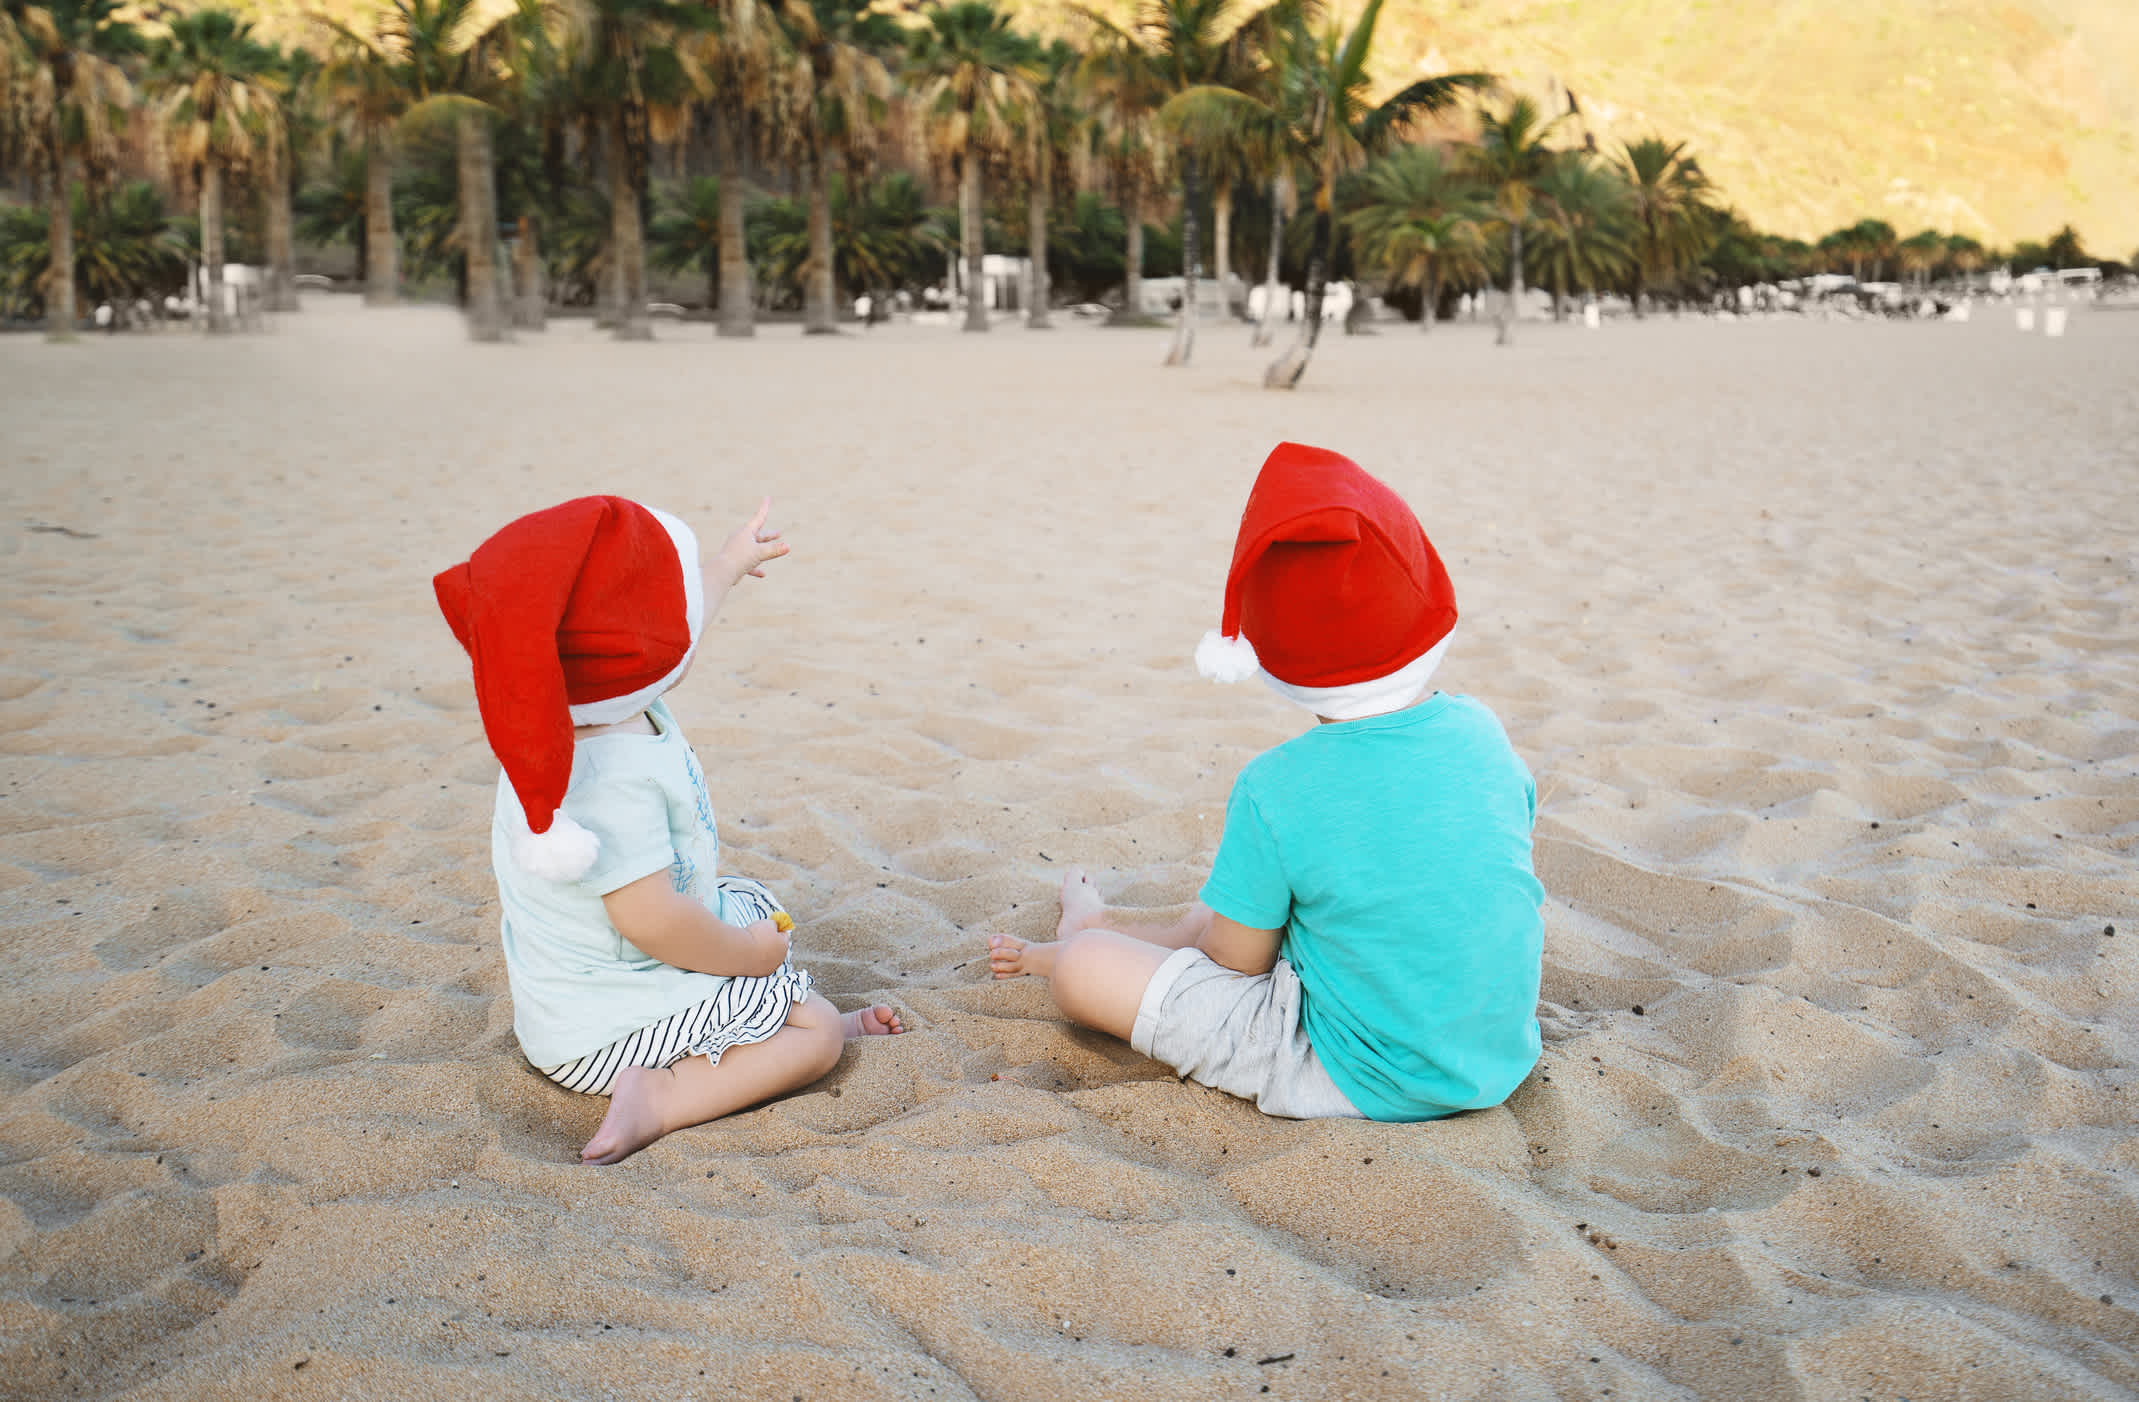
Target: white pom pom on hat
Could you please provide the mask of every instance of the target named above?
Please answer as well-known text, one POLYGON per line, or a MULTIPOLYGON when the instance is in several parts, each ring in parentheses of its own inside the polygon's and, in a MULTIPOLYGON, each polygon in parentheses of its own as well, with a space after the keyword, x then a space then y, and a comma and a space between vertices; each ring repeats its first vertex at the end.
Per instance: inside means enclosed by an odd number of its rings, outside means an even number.
POLYGON ((514 831, 509 835, 508 847, 517 865, 530 874, 552 881, 567 882, 577 881, 593 868, 599 854, 599 838, 558 808, 547 831, 538 834, 525 830, 514 831))
POLYGON ((1226 637, 1214 630, 1205 633, 1195 651, 1195 662, 1200 675, 1211 680, 1228 684, 1246 680, 1257 675, 1261 668, 1254 646, 1244 637, 1226 637))
POLYGON ((1243 513, 1226 585, 1221 626, 1196 647, 1197 670, 1216 681, 1237 681, 1260 673, 1283 695, 1339 719, 1417 684, 1402 704, 1416 698, 1442 655, 1457 618, 1454 595, 1445 568, 1408 505, 1392 490, 1338 453, 1289 442, 1278 445, 1263 464, 1243 513))

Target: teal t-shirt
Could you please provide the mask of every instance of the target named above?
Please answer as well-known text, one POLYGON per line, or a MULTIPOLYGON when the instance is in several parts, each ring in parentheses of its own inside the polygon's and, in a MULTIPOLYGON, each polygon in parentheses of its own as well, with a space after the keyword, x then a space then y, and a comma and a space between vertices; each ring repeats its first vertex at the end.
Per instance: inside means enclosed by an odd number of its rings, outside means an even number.
POLYGON ((715 885, 720 849, 715 818, 702 770, 665 702, 657 700, 649 709, 657 734, 614 733, 578 740, 563 811, 599 838, 595 867, 577 881, 553 881, 524 872, 511 858, 510 837, 526 827, 521 807, 504 774, 499 779, 493 822, 493 862, 501 904, 501 942, 508 969, 516 1035, 529 1062, 542 1069, 567 1063, 721 992, 727 978, 676 968, 644 954, 622 937, 608 917, 602 895, 666 869, 676 890, 696 897, 720 914, 715 885))
POLYGON ((1379 1121, 1414 1121, 1500 1104, 1530 1072, 1541 1051, 1536 1013, 1541 971, 1543 893, 1531 863, 1536 786, 1491 710, 1471 698, 1438 693, 1404 711, 1317 727, 1253 759, 1235 782, 1219 851, 1200 899, 1218 914, 1250 928, 1283 930, 1281 952, 1302 980, 1302 1022, 1325 1069, 1362 1113, 1379 1121))

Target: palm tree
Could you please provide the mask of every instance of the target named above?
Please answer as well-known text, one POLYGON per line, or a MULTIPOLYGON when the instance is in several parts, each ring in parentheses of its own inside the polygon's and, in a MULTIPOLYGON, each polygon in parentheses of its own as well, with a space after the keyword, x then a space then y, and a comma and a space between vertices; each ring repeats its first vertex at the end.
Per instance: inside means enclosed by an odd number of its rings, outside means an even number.
MULTIPOLYGON (((1247 39, 1257 16, 1242 17, 1237 0, 1140 0, 1134 19, 1125 27, 1092 17, 1128 60, 1142 69, 1160 106, 1173 95, 1204 86, 1231 86, 1247 77, 1249 54, 1247 39)), ((1180 176, 1183 225, 1183 294, 1174 340, 1164 362, 1169 365, 1187 364, 1192 354, 1197 316, 1197 285, 1200 255, 1198 207, 1200 177, 1215 162, 1237 150, 1235 123, 1197 123, 1193 106, 1161 126, 1178 148, 1172 164, 1180 176)))
POLYGON ((1815 246, 1816 251, 1828 260, 1822 267, 1833 268, 1846 263, 1850 266, 1852 277, 1861 280, 1863 256, 1854 229, 1842 228, 1831 231, 1820 238, 1815 246))
POLYGON ((707 278, 707 304, 710 309, 720 302, 722 182, 712 177, 696 177, 669 188, 648 232, 653 264, 661 272, 671 276, 695 270, 707 278))
POLYGON ((150 54, 149 83, 156 95, 155 116, 174 156, 199 175, 201 243, 208 331, 221 332, 229 329, 223 293, 224 241, 223 193, 226 174, 249 169, 260 161, 277 174, 285 135, 275 88, 277 55, 253 38, 250 24, 227 10, 206 9, 168 19, 168 33, 150 54))
POLYGON ((941 257, 953 246, 954 236, 948 221, 949 211, 928 207, 920 183, 910 174, 897 171, 864 192, 850 184, 835 193, 833 209, 836 233, 836 255, 848 287, 884 291, 919 281, 928 267, 939 266, 941 257))
POLYGON ((2068 223, 2060 228, 2044 246, 2049 265, 2055 268, 2070 268, 2092 266, 2094 261, 2085 250, 2074 228, 2068 223))
POLYGON ((1896 231, 1885 221, 1867 218, 1852 226, 1849 232, 1859 259, 1871 263, 1874 281, 1882 281, 1886 263, 1895 257, 1897 241, 1896 231))
POLYGON ((1016 114, 1024 134, 1019 146, 1027 192, 1027 254, 1031 269, 1031 287, 1026 323, 1029 329, 1050 329, 1052 288, 1049 272, 1049 228, 1053 211, 1055 175, 1083 122, 1076 82, 1082 56, 1065 41, 1057 39, 1037 55, 1032 98, 1016 114))
POLYGON ((1238 186, 1263 183, 1277 154, 1252 140, 1249 133, 1230 127, 1217 132, 1201 133, 1193 138, 1200 172, 1207 176, 1212 198, 1214 273, 1226 315, 1239 315, 1242 309, 1232 294, 1233 272, 1232 262, 1233 212, 1235 193, 1238 186))
POLYGON ((747 337, 755 335, 755 312, 745 228, 745 185, 742 166, 754 114, 771 104, 784 40, 770 13, 750 0, 708 0, 704 12, 706 23, 694 29, 682 50, 704 77, 709 94, 720 191, 719 304, 716 334, 722 337, 747 337))
POLYGON ((1685 153, 1685 145, 1652 137, 1623 145, 1620 167, 1629 190, 1636 231, 1631 298, 1637 318, 1646 316, 1645 294, 1650 286, 1670 280, 1696 264, 1704 252, 1716 212, 1710 202, 1711 186, 1693 158, 1685 153))
POLYGON ((49 222, 47 283, 44 301, 49 339, 71 340, 77 315, 72 196, 78 178, 95 187, 106 178, 117 155, 117 138, 133 96, 120 62, 141 50, 140 33, 118 17, 118 0, 0 0, 0 147, 20 146, 31 170, 47 179, 49 222))
MULTIPOLYGON (((174 227, 158 190, 148 181, 135 181, 113 190, 104 199, 92 200, 80 188, 73 193, 74 281, 92 302, 115 302, 178 291, 184 287, 190 260, 182 234, 174 227)), ((47 208, 9 207, 0 211, 0 312, 36 315, 44 310, 43 290, 49 283, 51 217, 47 208)))
POLYGON ((1472 156, 1473 171, 1490 193, 1496 221, 1507 230, 1509 290, 1500 312, 1496 344, 1511 345, 1524 291, 1523 241, 1538 183, 1554 162, 1554 153, 1543 144, 1563 118, 1545 121, 1531 98, 1517 97, 1501 115, 1482 111, 1478 145, 1472 156))
POLYGON ((1971 284, 1973 273, 1983 267, 1987 260, 1987 253, 1978 241, 1965 235, 1955 234, 1946 238, 1946 264, 1962 277, 1964 289, 1971 284))
POLYGON ((400 263, 393 208, 394 140, 396 123, 410 104, 407 64, 376 37, 334 21, 323 21, 329 34, 330 54, 319 79, 324 98, 357 139, 363 152, 365 173, 363 266, 367 306, 391 306, 399 299, 400 263))
POLYGON ((836 333, 836 288, 830 156, 847 154, 850 181, 862 158, 871 151, 889 93, 890 78, 880 55, 893 47, 899 35, 896 24, 867 0, 784 0, 776 14, 788 44, 796 54, 795 113, 808 215, 809 261, 804 273, 805 334, 836 333))
POLYGON ((1932 230, 1924 230, 1896 244, 1898 271, 1915 281, 1921 290, 1928 282, 1932 270, 1947 258, 1947 249, 1945 237, 1932 230))
POLYGON ((276 313, 299 310, 294 283, 294 198, 300 179, 301 156, 318 138, 316 81, 320 72, 319 60, 304 49, 270 50, 274 53, 277 81, 273 86, 285 139, 271 151, 264 187, 268 254, 264 293, 265 309, 276 313))
POLYGON ((1122 304, 1108 320, 1111 325, 1145 325, 1141 280, 1144 261, 1146 196, 1160 184, 1166 166, 1167 144, 1159 131, 1158 116, 1166 96, 1158 70, 1133 33, 1102 27, 1098 39, 1079 68, 1078 81, 1088 108, 1080 163, 1097 169, 1112 186, 1122 206, 1124 238, 1122 304))
MULTIPOLYGON (((573 55, 565 48, 570 15, 557 0, 512 0, 512 12, 498 15, 482 38, 481 98, 496 134, 503 138, 489 190, 492 203, 514 206, 509 266, 498 269, 499 297, 510 303, 506 319, 513 328, 539 330, 546 328, 548 292, 542 233, 543 217, 563 208, 578 172, 567 169, 567 135, 580 119, 573 55)), ((492 232, 493 243, 508 224, 500 215, 492 232)), ((482 19, 498 13, 486 3, 482 19)))
POLYGON ((983 267, 984 252, 982 171, 985 161, 1013 150, 1016 112, 1033 98, 1037 49, 990 0, 952 0, 931 5, 924 13, 926 23, 913 34, 908 59, 934 150, 960 170, 960 216, 967 301, 964 331, 989 330, 983 267))
POLYGON ((651 340, 647 307, 642 212, 650 144, 675 141, 685 132, 691 103, 709 90, 710 82, 690 46, 712 31, 718 16, 706 6, 669 0, 572 0, 564 11, 569 38, 564 46, 576 59, 578 103, 603 137, 609 181, 608 196, 613 223, 611 269, 615 300, 614 336, 620 340, 651 340))
POLYGON ((472 339, 493 343, 507 338, 506 298, 500 284, 495 127, 512 100, 517 64, 532 45, 543 42, 546 13, 537 0, 518 0, 515 9, 495 18, 483 0, 392 0, 381 34, 402 60, 401 72, 409 101, 400 123, 414 133, 450 122, 455 143, 458 220, 455 238, 462 255, 468 328, 472 339))
POLYGON ((1363 172, 1361 201, 1345 219, 1363 263, 1377 268, 1392 288, 1420 288, 1424 302, 1423 329, 1430 332, 1435 321, 1442 285, 1446 280, 1481 281, 1486 277, 1483 224, 1489 216, 1477 190, 1439 147, 1407 145, 1379 159, 1363 172))
POLYGON ((1306 315, 1294 344, 1265 374, 1266 387, 1292 389, 1303 375, 1318 336, 1332 237, 1333 207, 1338 176, 1393 145, 1406 128, 1424 118, 1449 110, 1463 95, 1487 86, 1490 78, 1480 73, 1450 74, 1416 80, 1379 104, 1371 102, 1367 60, 1384 0, 1369 0, 1349 31, 1334 21, 1315 31, 1303 3, 1294 3, 1281 10, 1269 32, 1283 81, 1257 95, 1217 86, 1193 87, 1172 99, 1175 120, 1216 126, 1230 114, 1232 127, 1280 149, 1313 175, 1315 219, 1308 262, 1306 315))
POLYGON ((1635 236, 1629 188, 1619 174, 1580 150, 1560 153, 1536 183, 1535 263, 1540 279, 1551 282, 1555 320, 1563 320, 1565 299, 1570 287, 1593 294, 1600 283, 1617 277, 1635 264, 1635 236))

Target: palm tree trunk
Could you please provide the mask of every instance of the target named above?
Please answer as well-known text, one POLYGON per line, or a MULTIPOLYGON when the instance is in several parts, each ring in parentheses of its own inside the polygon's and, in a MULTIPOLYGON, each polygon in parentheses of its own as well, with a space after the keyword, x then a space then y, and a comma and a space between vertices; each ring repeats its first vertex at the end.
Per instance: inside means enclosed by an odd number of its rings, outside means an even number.
POLYGON ((265 191, 268 261, 265 295, 265 309, 272 312, 291 312, 299 309, 293 277, 294 267, 291 173, 286 149, 279 145, 275 149, 268 174, 265 191))
POLYGON ((546 328, 546 295, 543 287, 544 267, 540 254, 538 229, 534 215, 524 214, 519 217, 513 255, 515 291, 514 325, 519 328, 541 330, 546 328))
POLYGON ((1632 267, 1632 306, 1637 320, 1646 319, 1645 295, 1647 271, 1653 262, 1656 237, 1653 213, 1645 211, 1642 216, 1644 232, 1639 241, 1632 267))
POLYGON ((984 238, 981 175, 981 161, 978 153, 969 147, 961 159, 961 237, 964 266, 966 306, 963 330, 986 332, 989 328, 987 297, 984 276, 984 238))
POLYGON ((1214 267, 1220 302, 1224 316, 1231 317, 1238 314, 1238 309, 1230 294, 1231 273, 1230 258, 1231 217, 1233 192, 1230 180, 1221 179, 1214 185, 1212 194, 1214 222, 1214 267))
POLYGON ((206 327, 212 334, 228 331, 231 327, 225 310, 223 272, 225 261, 222 198, 222 168, 212 152, 202 163, 200 198, 201 243, 206 305, 206 327))
POLYGON ((1042 139, 1034 163, 1034 178, 1028 193, 1028 255, 1031 267, 1031 292, 1027 315, 1027 329, 1050 329, 1051 286, 1048 268, 1048 218, 1052 203, 1051 148, 1042 139))
POLYGON ((1557 272, 1554 277, 1553 300, 1553 316, 1556 323, 1565 322, 1565 299, 1564 272, 1557 272))
POLYGON ((487 115, 462 115, 457 124, 458 170, 461 218, 460 227, 467 278, 466 318, 470 339, 480 342, 497 342, 506 337, 495 262, 496 231, 493 139, 487 115))
POLYGON ((1425 302, 1422 319, 1422 333, 1430 334, 1436 319, 1441 279, 1440 271, 1437 262, 1430 266, 1425 291, 1425 302))
POLYGON ((1144 318, 1141 280, 1144 249, 1144 234, 1139 190, 1132 186, 1125 200, 1126 240, 1123 297, 1123 304, 1109 320, 1109 324, 1140 324, 1144 318))
POLYGON ((1330 190, 1328 181, 1318 193, 1314 232, 1308 267, 1304 319, 1291 347, 1266 371, 1265 388, 1293 389, 1303 375, 1318 339, 1326 284, 1326 271, 1331 233, 1331 217, 1326 203, 1330 190))
POLYGON ((1182 303, 1177 317, 1175 338, 1163 364, 1170 365, 1186 365, 1192 356, 1197 320, 1197 273, 1199 257, 1199 231, 1195 208, 1197 193, 1197 166, 1193 154, 1183 153, 1183 282, 1182 303))
POLYGON ((61 154, 50 198, 50 218, 49 259, 44 298, 48 340, 73 341, 78 312, 71 202, 74 163, 71 157, 61 154))
POLYGON ((718 173, 720 181, 718 274, 719 300, 717 334, 722 337, 749 337, 755 335, 754 308, 749 281, 739 149, 740 135, 738 115, 716 106, 713 121, 718 173))
POLYGON ((803 174, 807 187, 808 254, 803 276, 805 299, 805 335, 836 334, 833 232, 827 175, 813 135, 803 174))
POLYGON ((1273 337, 1277 306, 1281 294, 1280 273, 1282 238, 1285 220, 1285 208, 1291 197, 1291 177, 1289 171, 1281 170, 1272 180, 1272 211, 1263 312, 1251 342, 1252 347, 1266 346, 1273 337))
POLYGON ((616 318, 612 336, 619 341, 644 341, 653 339, 647 311, 645 253, 640 203, 633 179, 633 165, 626 141, 623 118, 612 118, 613 152, 609 175, 612 221, 611 244, 617 294, 616 318))
POLYGON ((1508 297, 1501 310, 1496 345, 1508 345, 1513 343, 1514 325, 1523 292, 1523 253, 1521 220, 1510 219, 1510 261, 1508 297))
POLYGON ((399 265, 392 199, 393 160, 391 150, 383 133, 373 133, 367 140, 366 163, 366 306, 391 306, 397 301, 399 265))

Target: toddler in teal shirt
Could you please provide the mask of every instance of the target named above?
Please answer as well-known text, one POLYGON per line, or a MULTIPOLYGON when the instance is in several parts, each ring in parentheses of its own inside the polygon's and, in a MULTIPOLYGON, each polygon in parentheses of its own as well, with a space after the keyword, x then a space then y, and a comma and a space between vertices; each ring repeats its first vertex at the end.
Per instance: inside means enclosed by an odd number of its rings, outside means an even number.
POLYGON ((1414 1121, 1500 1104, 1531 1071, 1541 1049, 1536 1013, 1542 954, 1541 888, 1531 865, 1535 785, 1492 712, 1476 700, 1429 690, 1456 618, 1452 586, 1415 516, 1393 491, 1335 452, 1282 443, 1267 460, 1247 502, 1228 580, 1221 633, 1207 637, 1197 656, 1204 674, 1227 682, 1255 675, 1317 716, 1317 727, 1251 760, 1235 783, 1214 868, 1187 916, 1166 924, 1107 909, 1085 874, 1073 869, 1064 882, 1057 941, 1032 943, 999 933, 988 940, 995 976, 1043 975, 1068 1018, 1121 1038, 1185 1076, 1250 1100, 1270 1115, 1414 1121))

